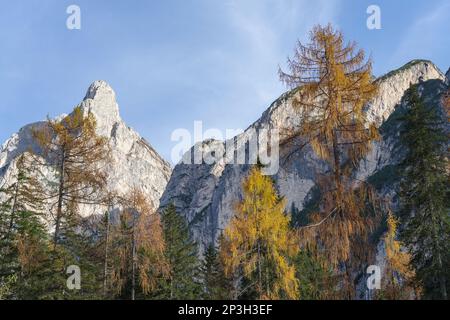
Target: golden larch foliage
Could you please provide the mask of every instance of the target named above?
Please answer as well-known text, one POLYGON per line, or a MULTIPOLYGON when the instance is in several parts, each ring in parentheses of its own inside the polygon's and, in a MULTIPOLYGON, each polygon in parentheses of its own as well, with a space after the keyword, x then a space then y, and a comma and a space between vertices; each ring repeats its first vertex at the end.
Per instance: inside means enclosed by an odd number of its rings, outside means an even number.
POLYGON ((298 280, 296 279, 294 266, 290 262, 290 258, 297 252, 297 246, 289 228, 290 217, 284 213, 285 201, 278 198, 276 191, 270 178, 261 174, 259 168, 253 168, 243 184, 243 200, 236 207, 236 214, 224 232, 222 240, 220 254, 224 264, 226 276, 242 271, 243 276, 251 280, 253 289, 257 292, 259 299, 278 299, 282 298, 293 299, 298 298, 298 280))
POLYGON ((390 213, 388 215, 387 222, 388 230, 384 239, 385 243, 385 247, 387 259, 392 269, 399 273, 402 276, 408 279, 412 278, 414 274, 409 265, 410 265, 411 256, 406 252, 401 250, 403 245, 400 241, 396 240, 398 225, 398 219, 390 213))
POLYGON ((118 295, 126 285, 130 277, 134 277, 138 280, 142 293, 147 294, 151 292, 156 288, 158 281, 161 277, 167 277, 169 273, 169 267, 164 255, 165 246, 160 218, 158 214, 154 213, 152 206, 141 191, 137 189, 133 189, 122 203, 125 209, 120 214, 120 223, 113 224, 111 228, 111 248, 110 250, 113 261, 111 275, 111 285, 118 295))
POLYGON ((293 89, 293 103, 301 120, 298 128, 292 128, 286 137, 290 142, 294 136, 304 140, 303 146, 309 144, 316 155, 327 163, 329 170, 317 174, 316 182, 321 192, 320 210, 310 216, 312 225, 301 229, 301 239, 315 241, 319 240, 330 260, 335 266, 349 260, 354 239, 364 239, 373 224, 364 213, 366 202, 375 199, 375 194, 366 184, 354 179, 354 172, 371 148, 372 141, 380 138, 376 126, 368 123, 364 109, 367 104, 377 93, 378 88, 372 77, 372 65, 370 59, 366 61, 364 50, 358 50, 355 42, 345 43, 342 33, 329 26, 317 26, 310 32, 310 42, 307 46, 299 43, 293 58, 287 61, 291 73, 280 72, 280 79, 293 89))
POLYGON ((414 270, 410 266, 411 256, 404 248, 404 246, 401 241, 397 240, 398 220, 390 211, 387 218, 387 231, 384 238, 386 257, 386 262, 385 279, 383 285, 383 297, 390 299, 409 299, 414 296, 417 296, 418 290, 411 287, 412 282, 415 276, 414 270))
POLYGON ((55 221, 54 246, 58 243, 62 225, 67 218, 77 213, 80 204, 97 204, 103 202, 103 194, 106 183, 107 175, 104 167, 108 164, 110 156, 110 148, 106 138, 96 135, 96 121, 94 116, 90 111, 86 114, 81 107, 75 107, 71 114, 57 120, 48 119, 43 127, 33 128, 33 135, 41 150, 41 154, 45 159, 45 163, 36 157, 35 163, 43 166, 50 167, 57 179, 57 183, 52 184, 53 188, 46 188, 42 191, 47 199, 51 202, 51 206, 55 212, 50 212, 55 221))

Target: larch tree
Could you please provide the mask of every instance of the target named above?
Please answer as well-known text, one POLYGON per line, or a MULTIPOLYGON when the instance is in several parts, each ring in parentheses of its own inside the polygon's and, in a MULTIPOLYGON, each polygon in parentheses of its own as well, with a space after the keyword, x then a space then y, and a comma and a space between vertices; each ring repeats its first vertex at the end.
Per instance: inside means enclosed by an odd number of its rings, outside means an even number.
POLYGON ((410 299, 417 295, 420 288, 412 288, 413 282, 414 272, 411 266, 411 257, 404 247, 403 243, 397 239, 398 235, 398 230, 399 220, 389 211, 387 218, 387 230, 383 239, 386 253, 386 264, 385 266, 383 286, 381 291, 377 296, 378 298, 383 299, 395 300, 406 299, 410 299))
POLYGON ((337 267, 341 264, 349 261, 356 239, 365 239, 371 229, 372 219, 366 214, 365 209, 368 200, 372 200, 374 194, 369 186, 355 179, 353 174, 371 148, 372 142, 380 137, 375 125, 368 124, 364 110, 365 105, 376 95, 378 89, 373 80, 371 60, 366 60, 364 50, 358 50, 355 42, 345 43, 342 33, 329 26, 315 26, 310 34, 310 43, 306 45, 299 43, 293 58, 288 60, 289 74, 280 70, 280 79, 293 90, 293 103, 301 120, 298 127, 290 129, 284 140, 289 141, 295 138, 302 140, 301 147, 310 145, 314 153, 326 163, 328 169, 323 173, 317 173, 316 182, 320 189, 321 196, 319 209, 310 216, 310 224, 301 228, 302 238, 308 239, 314 242, 318 239, 330 262, 337 267))
POLYGON ((164 255, 165 246, 161 222, 159 215, 154 212, 153 207, 149 201, 141 191, 134 188, 126 198, 122 200, 123 209, 119 217, 120 222, 111 224, 110 238, 111 274, 110 286, 115 289, 115 294, 124 297, 128 297, 132 300, 149 296, 157 287, 160 280, 168 277, 169 273, 169 267, 164 255))
POLYGON ((42 189, 49 201, 53 202, 51 206, 55 229, 53 240, 55 247, 61 239, 61 228, 77 211, 80 205, 87 204, 97 204, 102 202, 101 194, 106 184, 106 174, 103 168, 106 164, 110 154, 109 146, 106 138, 98 136, 96 132, 96 120, 92 113, 85 114, 81 107, 76 107, 71 114, 60 120, 47 120, 44 127, 34 130, 33 134, 41 149, 45 161, 41 165, 48 167, 55 173, 57 180, 49 182, 49 188, 42 189))
POLYGON ((411 262, 415 272, 415 280, 423 289, 422 297, 426 299, 448 299, 448 292, 450 285, 449 277, 450 251, 449 185, 448 164, 448 135, 443 128, 447 123, 436 106, 427 106, 419 93, 417 86, 412 86, 407 93, 407 110, 402 118, 403 124, 400 134, 401 141, 406 150, 406 155, 401 165, 402 180, 400 187, 401 213, 404 223, 404 227, 401 233, 402 239, 409 249, 411 254, 411 262))
POLYGON ((285 201, 279 198, 272 181, 269 177, 262 175, 260 168, 254 167, 243 183, 243 200, 236 206, 236 214, 231 220, 228 226, 224 231, 220 254, 224 264, 227 276, 237 273, 246 279, 245 288, 242 288, 236 299, 249 290, 255 291, 258 299, 298 299, 298 281, 295 275, 295 269, 291 261, 296 253, 298 248, 290 231, 290 216, 284 213, 285 201))
POLYGON ((118 204, 119 198, 114 192, 108 192, 105 198, 106 210, 101 220, 99 230, 100 234, 99 239, 100 239, 98 249, 99 250, 98 254, 102 261, 103 273, 103 294, 104 298, 107 298, 109 294, 109 290, 111 286, 108 283, 110 271, 113 266, 110 265, 111 235, 112 223, 111 219, 114 207, 118 204))

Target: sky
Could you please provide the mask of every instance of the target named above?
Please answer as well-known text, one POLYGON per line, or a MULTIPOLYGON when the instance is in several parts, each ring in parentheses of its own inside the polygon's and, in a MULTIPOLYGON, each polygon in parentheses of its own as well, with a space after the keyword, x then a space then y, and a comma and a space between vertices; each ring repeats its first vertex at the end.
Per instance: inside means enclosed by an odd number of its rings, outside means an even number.
POLYGON ((374 76, 379 76, 416 58, 432 60, 444 73, 450 66, 450 0, 444 0, 250 0, 166 0, 162 1, 88 0, 0 0, 0 144, 25 124, 68 112, 82 100, 89 85, 96 80, 106 80, 115 90, 122 118, 153 145, 164 158, 170 161, 172 148, 178 143, 171 140, 171 132, 181 127, 193 132, 195 120, 203 121, 203 129, 216 128, 220 130, 246 128, 260 116, 274 100, 287 89, 278 80, 278 67, 284 68, 287 57, 291 55, 298 39, 304 43, 313 25, 331 23, 343 32, 347 40, 355 40, 374 61, 374 76), (367 9, 371 5, 378 5, 381 10, 381 30, 369 30, 366 25, 367 9), (81 9, 81 30, 68 30, 66 8, 75 4, 81 9))

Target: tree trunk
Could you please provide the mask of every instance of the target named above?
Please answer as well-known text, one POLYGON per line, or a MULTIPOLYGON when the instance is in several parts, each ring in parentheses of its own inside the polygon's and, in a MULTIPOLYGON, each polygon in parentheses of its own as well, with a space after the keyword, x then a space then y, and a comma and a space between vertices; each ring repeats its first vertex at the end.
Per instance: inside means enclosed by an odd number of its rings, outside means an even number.
POLYGON ((108 259, 108 253, 109 233, 109 209, 108 212, 106 214, 106 230, 105 243, 104 262, 104 272, 103 277, 104 275, 103 292, 104 296, 106 299, 107 291, 107 279, 108 259))
POLYGON ((265 269, 266 273, 265 277, 266 285, 266 293, 268 299, 270 296, 270 292, 271 292, 270 288, 269 275, 269 267, 267 263, 266 264, 266 271, 265 269))
POLYGON ((340 160, 340 156, 338 146, 337 136, 336 132, 334 132, 333 137, 333 146, 334 166, 334 172, 335 188, 336 186, 338 196, 340 197, 341 187, 341 183, 340 178, 341 180, 340 160))
POLYGON ((54 242, 54 248, 57 245, 60 231, 60 226, 62 215, 62 210, 65 179, 64 181, 65 167, 65 151, 62 152, 60 167, 60 174, 59 183, 58 198, 57 213, 55 225, 54 242))
MULTIPOLYGON (((440 246, 438 238, 438 231, 436 230, 437 224, 436 220, 433 215, 432 224, 433 222, 433 249, 434 247, 436 251, 435 253, 437 261, 439 273, 439 282, 441 298, 444 300, 447 300, 447 296, 446 281, 445 277, 442 274, 443 270, 443 266, 441 254, 440 246)), ((431 209, 434 210, 434 208, 431 209)))
POLYGON ((10 222, 8 232, 8 236, 11 234, 14 223, 16 211, 17 209, 17 201, 19 189, 20 178, 19 176, 18 180, 15 185, 14 190, 14 195, 13 204, 11 212, 10 222))
MULTIPOLYGON (((261 248, 259 240, 258 241, 257 247, 258 255, 258 290, 260 295, 261 295, 263 289, 262 280, 262 274, 261 257, 261 248)), ((262 297, 258 297, 260 298, 262 297)))
POLYGON ((135 283, 136 263, 136 252, 135 233, 135 222, 134 211, 133 214, 133 220, 132 239, 132 277, 131 296, 131 300, 135 300, 135 283))
MULTIPOLYGON (((440 281, 440 289, 442 297, 442 300, 447 300, 448 298, 446 284, 446 278, 441 274, 439 279, 440 281)), ((441 271, 442 271, 442 261, 441 256, 442 255, 438 254, 438 264, 441 271)))
MULTIPOLYGON (((173 300, 174 298, 174 282, 173 275, 172 273, 170 280, 170 300, 173 300)), ((170 265, 172 266, 174 265, 172 261, 171 261, 170 265)))

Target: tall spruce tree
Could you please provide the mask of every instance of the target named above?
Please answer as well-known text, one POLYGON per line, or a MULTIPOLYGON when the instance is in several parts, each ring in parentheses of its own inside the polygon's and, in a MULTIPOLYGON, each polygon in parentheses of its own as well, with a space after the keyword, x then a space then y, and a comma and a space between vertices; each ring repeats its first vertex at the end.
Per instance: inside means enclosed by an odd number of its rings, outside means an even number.
POLYGON ((403 240, 410 250, 412 257, 412 264, 415 269, 415 277, 422 287, 423 291, 423 297, 427 299, 448 299, 449 282, 450 248, 449 193, 448 158, 448 137, 443 128, 445 122, 437 106, 427 106, 420 94, 417 86, 412 86, 407 93, 407 103, 408 107, 405 114, 402 118, 404 124, 400 134, 401 140, 407 151, 402 164, 401 205, 405 225, 402 235, 403 240))
POLYGON ((183 217, 177 213, 175 206, 172 204, 161 213, 161 218, 165 243, 165 257, 169 265, 170 270, 168 279, 163 279, 160 281, 159 290, 156 295, 156 298, 163 299, 177 300, 186 299, 196 299, 200 298, 202 294, 202 290, 200 274, 200 263, 197 253, 197 244, 191 239, 187 223, 183 217))
POLYGON ((338 277, 334 274, 332 266, 318 249, 316 245, 310 245, 302 248, 297 255, 294 260, 296 271, 296 275, 299 281, 299 295, 302 300, 316 300, 339 299, 339 294, 338 277))
POLYGON ((204 257, 201 269, 201 276, 202 282, 204 289, 204 300, 223 300, 230 299, 231 297, 230 293, 232 289, 231 285, 230 280, 225 277, 224 267, 217 250, 215 246, 212 243, 205 251, 204 257))

